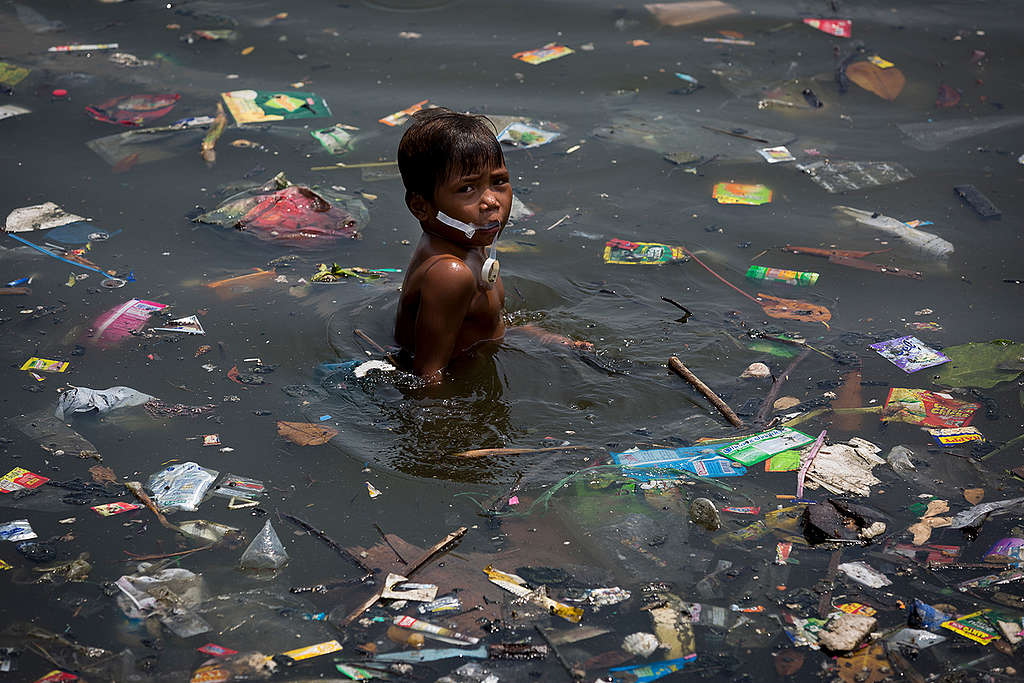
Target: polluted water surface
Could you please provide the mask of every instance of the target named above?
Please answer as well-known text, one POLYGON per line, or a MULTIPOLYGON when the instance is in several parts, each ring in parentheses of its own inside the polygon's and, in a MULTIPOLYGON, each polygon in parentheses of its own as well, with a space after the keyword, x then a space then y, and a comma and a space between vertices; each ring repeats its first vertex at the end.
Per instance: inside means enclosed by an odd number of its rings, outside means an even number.
POLYGON ((758 680, 987 681, 1019 680, 1024 621, 1024 426, 1021 233, 1021 18, 1002 3, 593 2, 488 6, 452 0, 251 3, 205 0, 65 3, 44 0, 0 6, 0 134, 4 172, 0 252, 0 352, 3 356, 0 494, 1 670, 13 681, 166 681, 315 680, 548 681, 758 680), (502 147, 515 200, 498 244, 507 328, 504 338, 453 360, 436 387, 414 378, 392 335, 401 285, 421 230, 408 210, 395 152, 415 112, 436 106, 488 116, 502 147))

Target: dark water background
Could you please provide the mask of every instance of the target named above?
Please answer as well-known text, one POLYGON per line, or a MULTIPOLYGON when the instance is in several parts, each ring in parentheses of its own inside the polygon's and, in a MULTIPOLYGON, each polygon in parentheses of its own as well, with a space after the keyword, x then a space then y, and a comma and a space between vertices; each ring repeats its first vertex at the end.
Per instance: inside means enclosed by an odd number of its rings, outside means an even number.
MULTIPOLYGON (((140 2, 26 3, 67 30, 46 34, 28 33, 10 4, 0 7, 0 58, 34 69, 3 103, 27 106, 32 114, 0 121, 3 211, 51 200, 118 235, 94 248, 93 260, 138 278, 121 289, 101 289, 96 274, 67 289, 68 265, 19 252, 2 254, 3 281, 34 273, 32 295, 0 299, 5 418, 51 408, 61 382, 97 388, 124 384, 172 402, 218 404, 215 417, 155 421, 139 413, 73 419, 122 479, 143 479, 173 459, 264 479, 273 487, 264 508, 303 515, 346 546, 378 543, 372 523, 424 547, 459 525, 472 526, 460 553, 516 552, 493 562, 501 569, 562 561, 634 590, 645 580, 672 581, 683 599, 725 605, 737 601, 777 608, 781 583, 791 592, 817 584, 829 559, 825 551, 796 549, 797 565, 774 567, 771 539, 723 549, 686 521, 685 502, 696 490, 646 504, 653 526, 636 537, 668 536, 661 563, 623 553, 621 514, 585 512, 587 488, 569 487, 543 512, 490 529, 465 492, 489 503, 522 474, 525 502, 612 450, 732 433, 664 364, 675 354, 736 408, 766 395, 768 385, 736 379, 749 362, 765 361, 777 374, 788 361, 742 347, 744 327, 790 332, 862 361, 865 401, 884 401, 887 385, 932 388, 928 371, 907 376, 866 347, 875 341, 913 333, 935 347, 1020 336, 1021 287, 1002 280, 1021 277, 1021 127, 967 138, 929 152, 914 148, 895 124, 1014 115, 1022 110, 1020 20, 1010 3, 972 2, 843 3, 838 16, 854 19, 853 39, 834 38, 798 23, 802 16, 832 16, 827 3, 737 2, 742 14, 680 28, 659 27, 639 3, 301 2, 140 2), (460 364, 441 392, 331 383, 306 402, 281 388, 319 384, 318 362, 365 356, 353 328, 389 344, 400 276, 372 283, 295 288, 321 262, 403 269, 420 231, 404 207, 401 180, 366 181, 359 170, 309 171, 335 162, 307 132, 337 122, 358 126, 364 135, 346 163, 392 159, 403 129, 382 127, 376 119, 424 99, 454 109, 555 121, 564 135, 546 146, 506 154, 517 196, 537 213, 507 229, 502 241, 519 247, 501 257, 510 316, 596 345, 591 360, 511 334, 497 353, 460 364), (244 88, 286 89, 296 81, 327 99, 333 118, 225 131, 211 167, 198 156, 198 137, 186 153, 116 174, 84 142, 118 131, 83 114, 83 106, 130 93, 179 92, 182 100, 160 123, 212 113, 220 91, 244 88), (267 179, 282 170, 294 181, 374 194, 362 239, 305 251, 264 244, 243 233, 189 222, 196 207, 214 208, 226 183, 267 179), (751 151, 759 145, 689 127, 641 149, 593 135, 621 116, 788 131, 792 152, 813 148, 838 159, 898 161, 916 177, 894 185, 830 196, 790 164, 766 165, 751 151), (661 267, 605 265, 602 244, 612 237, 683 244, 746 291, 803 298, 831 308, 830 326, 772 319, 692 262, 661 267), (129 339, 115 349, 68 356, 97 315, 133 296, 170 304, 178 316, 204 309, 204 338, 129 339), (835 218, 836 203, 935 223, 926 227, 957 246, 947 264, 918 261, 885 234, 835 218), (904 92, 891 103, 855 86, 838 94, 834 66, 858 46, 896 63, 908 78, 904 92), (893 250, 877 259, 924 271, 922 281, 886 276, 781 252, 784 244, 893 250), (278 272, 289 280, 222 300, 201 284, 252 269, 291 252, 300 257, 278 272), (795 78, 825 102, 823 109, 757 109, 762 86, 795 78), (341 431, 329 446, 300 448, 276 436, 274 421, 318 419, 341 431), (564 440, 598 450, 453 462, 446 454, 471 448, 557 445, 564 440), (756 264, 821 272, 813 289, 744 281, 744 270, 762 250, 756 264), (112 43, 157 65, 128 70, 107 61, 107 53, 47 55, 46 46, 73 42, 112 43), (771 205, 719 206, 710 191, 718 181, 764 183, 775 191, 771 205), (699 598, 692 589, 715 559, 729 559, 742 568, 719 596, 699 598), (226 370, 252 356, 279 367, 262 386, 240 386, 227 380, 226 370), (37 384, 16 368, 30 355, 72 360, 72 371, 37 384), (976 184, 1002 211, 1002 219, 983 221, 951 191, 962 183, 976 184), (660 152, 711 148, 725 152, 694 175, 662 159, 660 152), (510 56, 554 41, 577 48, 574 55, 533 67, 510 56), (238 41, 183 43, 178 37, 198 28, 236 28, 238 41), (703 43, 720 30, 738 31, 758 44, 750 47, 703 43), (964 91, 953 110, 933 105, 940 82, 964 91), (204 449, 192 437, 215 432, 233 452, 204 449), (705 87, 681 96, 676 71, 692 74, 705 87), (33 319, 18 310, 61 303, 58 313, 33 319), (906 322, 935 319, 943 329, 915 333, 906 322), (685 325, 663 295, 694 311, 685 325), (257 150, 231 147, 236 138, 258 142, 257 150), (70 90, 70 102, 50 99, 57 87, 70 90), (712 70, 746 75, 724 84, 712 70), (988 54, 979 65, 968 61, 976 48, 988 54), (369 500, 367 479, 384 493, 369 500), (193 358, 203 342, 214 352, 193 358), (287 19, 260 22, 286 9, 287 19)), ((154 669, 171 680, 203 659, 193 648, 207 641, 270 653, 335 637, 330 627, 285 617, 262 633, 166 640, 161 651, 145 647, 101 586, 132 570, 121 550, 144 554, 178 550, 174 536, 154 524, 122 527, 131 515, 101 519, 50 494, 5 506, 4 519, 28 515, 41 539, 72 532, 74 539, 58 544, 63 560, 89 550, 95 567, 88 583, 54 588, 12 583, 28 562, 5 543, 0 555, 19 568, 6 575, 5 622, 28 619, 95 645, 159 657, 154 669)), ((961 487, 984 486, 990 500, 1019 496, 1020 486, 1001 474, 1021 461, 1019 447, 980 465, 926 450, 918 429, 866 420, 854 434, 830 428, 830 440, 861 436, 884 448, 905 442, 933 461, 924 477, 959 510, 961 487)), ((182 561, 221 594, 258 588, 276 591, 346 573, 331 552, 274 517, 293 562, 272 581, 247 578, 232 569, 237 553, 212 551, 182 561)), ((707 673, 722 680, 770 668, 771 650, 788 644, 776 621, 758 616, 763 633, 750 644, 698 626, 698 663, 731 654, 739 662, 707 673)), ((4 461, 59 480, 85 476, 90 462, 48 455, 11 428, 4 461)), ((812 353, 781 392, 813 403, 849 368, 812 353)), ((882 466, 870 504, 892 515, 891 534, 907 527, 907 500, 922 492, 882 466)), ((1022 431, 1018 386, 1011 381, 984 393, 998 404, 998 419, 974 421, 997 444, 1022 431)), ((615 648, 621 635, 651 627, 635 600, 606 619, 614 634, 572 647, 575 660, 615 648)), ((729 483, 767 510, 792 489, 791 475, 763 474, 759 466, 729 483)), ((990 653, 953 635, 945 645, 924 652, 916 665, 925 673, 990 653)), ((240 527, 251 537, 264 520, 214 498, 193 515, 240 527)), ((904 622, 895 600, 921 595, 906 578, 878 595, 881 629, 904 622)), ((565 674, 552 660, 505 669, 502 680, 521 680, 530 669, 553 681, 565 674)), ((963 550, 970 563, 1013 525, 1005 517, 963 550)), ((363 593, 336 591, 307 605, 310 612, 357 605, 363 593)), ((748 505, 742 495, 700 486, 721 504, 748 505)), ((20 681, 48 670, 37 656, 25 656, 20 681)), ((828 658, 810 651, 800 677, 811 679, 828 658)), ((932 542, 964 544, 959 532, 938 530, 932 542)), ((379 624, 344 645, 384 638, 379 624)), ((948 582, 968 578, 967 570, 942 570, 948 582)), ((852 583, 836 588, 852 599, 865 591, 852 583)), ((844 551, 844 561, 869 558, 857 548, 844 551)), ((800 428, 814 434, 829 424, 819 419, 800 428)), ((448 659, 432 666, 439 675, 458 663, 448 659)), ((331 670, 316 659, 308 671, 331 670)))

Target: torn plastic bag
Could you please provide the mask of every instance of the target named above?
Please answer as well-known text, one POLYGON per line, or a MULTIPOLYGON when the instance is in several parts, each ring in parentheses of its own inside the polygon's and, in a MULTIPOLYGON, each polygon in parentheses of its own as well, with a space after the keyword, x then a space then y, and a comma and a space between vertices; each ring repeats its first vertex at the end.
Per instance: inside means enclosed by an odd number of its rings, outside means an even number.
POLYGON ((995 501, 980 504, 956 514, 952 519, 950 524, 950 528, 957 529, 972 526, 981 519, 991 514, 997 514, 1009 511, 1020 507, 1024 502, 1024 497, 995 501))
POLYGON ((358 238, 360 230, 370 218, 364 203, 359 197, 326 188, 312 188, 292 184, 282 172, 267 182, 235 194, 214 210, 198 216, 193 221, 232 227, 252 233, 262 240, 297 243, 305 241, 325 245, 337 238, 358 238))
POLYGON ((42 204, 16 208, 9 213, 6 219, 5 230, 10 233, 16 233, 47 229, 86 220, 82 217, 67 212, 53 202, 46 202, 42 204))
POLYGON ((153 475, 146 486, 152 491, 156 503, 163 512, 178 510, 195 511, 207 491, 220 473, 216 471, 204 468, 192 461, 169 466, 153 475))
POLYGON ((252 651, 239 653, 207 660, 193 672, 190 683, 203 683, 211 681, 222 683, 233 681, 242 681, 266 679, 271 677, 277 667, 276 661, 261 652, 252 651))
POLYGON ((171 111, 181 95, 175 93, 154 95, 140 94, 117 97, 96 105, 86 106, 86 112, 95 119, 100 121, 130 126, 140 126, 147 122, 160 118, 171 111))
POLYGON ((154 616, 178 637, 187 638, 212 630, 210 625, 193 611, 204 598, 205 587, 201 576, 182 568, 172 568, 164 569, 151 575, 146 573, 151 565, 140 564, 139 574, 122 576, 114 584, 121 592, 117 599, 120 609, 131 619, 142 619, 154 616))
POLYGON ((897 124, 897 128, 910 139, 906 143, 918 149, 926 151, 936 151, 955 141, 1016 126, 1024 125, 1024 116, 1018 115, 983 117, 976 119, 962 119, 904 124, 897 124))
POLYGON ((59 455, 65 454, 82 458, 92 458, 101 459, 101 455, 95 446, 57 418, 46 409, 25 415, 9 418, 7 422, 22 432, 35 442, 39 444, 42 449, 52 454, 59 455))
POLYGON ((109 232, 90 222, 80 221, 57 227, 47 232, 45 237, 49 240, 63 244, 84 245, 94 241, 104 241, 122 232, 120 229, 109 232))
POLYGON ((263 527, 243 553, 239 562, 240 566, 245 569, 277 569, 288 563, 289 557, 271 524, 268 519, 263 527))
POLYGON ((944 259, 954 252, 954 245, 938 236, 918 229, 893 218, 881 214, 840 205, 833 207, 836 211, 854 219, 859 223, 882 231, 898 237, 918 255, 938 259, 944 259))
POLYGON ((98 155, 111 166, 121 170, 127 170, 136 165, 159 161, 187 154, 194 154, 204 136, 205 132, 201 129, 161 130, 149 128, 127 131, 90 140, 85 143, 88 148, 98 155))
POLYGON ((129 619, 144 619, 159 608, 160 597, 173 596, 177 605, 182 607, 191 608, 198 606, 206 597, 206 587, 202 577, 186 569, 178 567, 165 568, 150 574, 150 571, 155 565, 148 563, 140 563, 135 574, 121 576, 115 583, 121 593, 117 598, 118 605, 129 619))
POLYGON ((38 34, 64 31, 67 27, 62 21, 56 20, 50 20, 36 10, 26 5, 18 4, 14 4, 18 19, 30 32, 38 34))
POLYGON ((459 667, 450 673, 437 679, 434 683, 498 683, 499 677, 477 662, 469 662, 459 667))
POLYGON ((838 570, 855 581, 863 585, 874 588, 881 588, 892 583, 886 576, 863 561, 857 561, 855 562, 843 563, 838 565, 838 570))
POLYGON ((16 622, 4 629, 2 636, 5 641, 13 641, 42 653, 50 664, 66 671, 75 671, 88 680, 121 681, 130 680, 136 673, 134 657, 129 649, 116 653, 99 647, 86 645, 36 625, 25 622, 16 622))
POLYGON ((54 414, 59 420, 65 420, 68 413, 85 412, 95 410, 103 414, 115 409, 140 405, 156 398, 127 387, 117 386, 102 390, 97 390, 85 387, 74 387, 62 393, 59 398, 54 414))
POLYGON ((913 174, 904 166, 896 162, 880 161, 850 161, 834 159, 829 159, 803 164, 798 164, 797 168, 810 176, 813 181, 830 193, 853 191, 901 182, 913 178, 913 174))
POLYGON ((612 116, 609 124, 597 126, 592 133, 597 137, 607 141, 655 151, 665 155, 684 151, 698 159, 716 157, 720 159, 748 161, 757 155, 757 150, 764 147, 786 145, 792 142, 796 136, 787 131, 707 118, 687 117, 677 113, 657 110, 635 110, 635 103, 624 101, 620 105, 631 105, 631 109, 612 116))

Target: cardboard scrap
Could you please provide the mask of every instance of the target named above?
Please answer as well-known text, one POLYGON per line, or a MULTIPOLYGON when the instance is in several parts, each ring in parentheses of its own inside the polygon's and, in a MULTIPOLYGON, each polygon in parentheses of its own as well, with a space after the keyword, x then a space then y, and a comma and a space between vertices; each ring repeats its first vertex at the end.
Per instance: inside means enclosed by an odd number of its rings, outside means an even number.
POLYGON ((277 421, 278 434, 300 446, 319 445, 326 443, 340 432, 336 429, 312 423, 284 421, 277 421))

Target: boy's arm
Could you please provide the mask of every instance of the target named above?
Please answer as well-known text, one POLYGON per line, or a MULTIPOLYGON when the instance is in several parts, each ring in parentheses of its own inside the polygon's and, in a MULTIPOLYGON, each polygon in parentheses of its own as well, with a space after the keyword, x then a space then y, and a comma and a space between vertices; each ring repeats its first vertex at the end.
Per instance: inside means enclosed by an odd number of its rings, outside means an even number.
POLYGON ((594 346, 591 342, 583 341, 576 341, 555 333, 550 332, 531 323, 514 328, 530 334, 535 337, 542 343, 546 344, 567 346, 567 347, 578 350, 593 350, 594 346))
POLYGON ((441 382, 441 372, 448 364, 453 354, 456 341, 477 290, 476 277, 464 263, 453 257, 442 259, 431 267, 424 275, 416 321, 415 338, 414 372, 429 383, 441 382))

